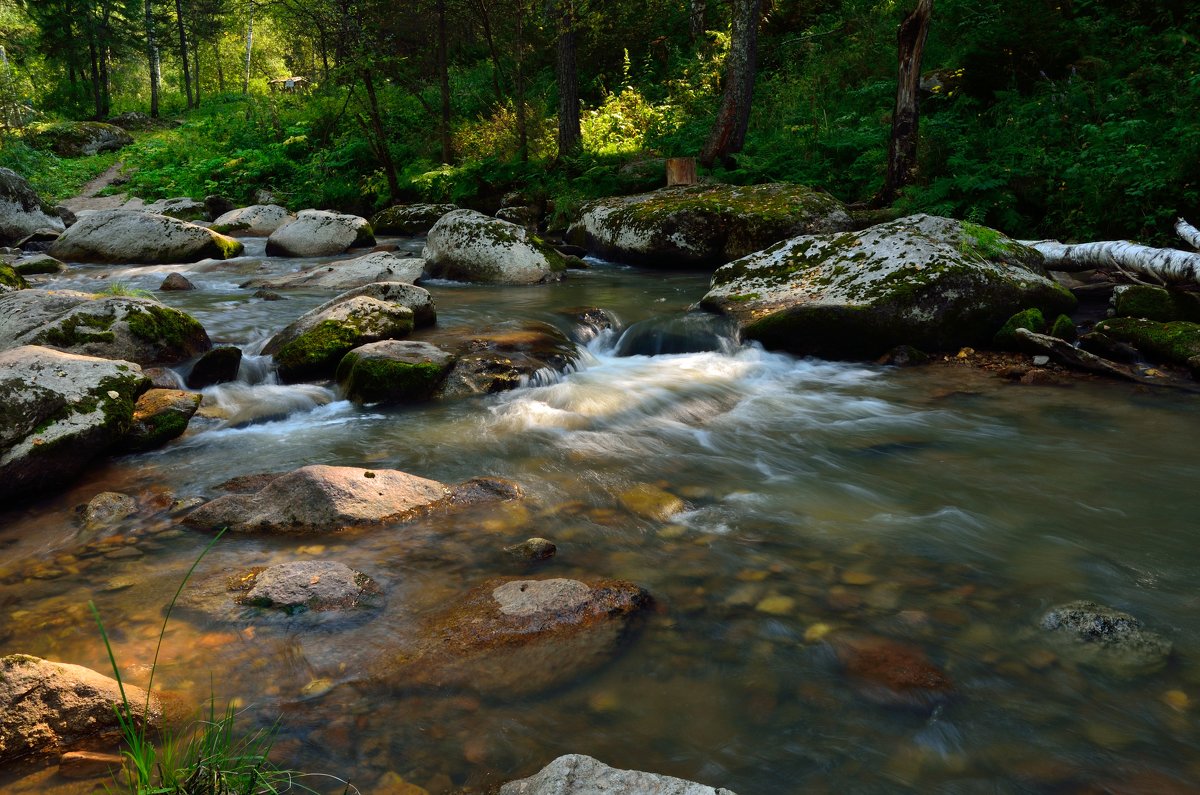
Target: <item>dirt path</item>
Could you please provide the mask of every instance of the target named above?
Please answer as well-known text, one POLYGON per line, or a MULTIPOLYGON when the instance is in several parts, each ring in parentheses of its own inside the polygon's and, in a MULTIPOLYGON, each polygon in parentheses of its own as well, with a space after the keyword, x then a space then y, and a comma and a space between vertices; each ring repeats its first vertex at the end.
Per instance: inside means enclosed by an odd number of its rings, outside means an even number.
POLYGON ((117 162, 102 174, 83 186, 78 196, 64 201, 63 205, 74 212, 122 208, 134 209, 144 206, 144 202, 125 193, 101 197, 96 195, 115 182, 119 177, 124 164, 117 162))

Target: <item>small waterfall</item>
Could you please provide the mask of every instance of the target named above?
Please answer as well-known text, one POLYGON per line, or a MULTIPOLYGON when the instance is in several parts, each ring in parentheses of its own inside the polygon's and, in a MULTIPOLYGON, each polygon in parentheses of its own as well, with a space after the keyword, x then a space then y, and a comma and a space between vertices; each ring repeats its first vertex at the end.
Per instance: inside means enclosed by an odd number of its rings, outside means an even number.
POLYGON ((617 340, 614 353, 618 356, 655 356, 659 355, 710 352, 733 353, 739 346, 735 324, 729 318, 704 312, 694 312, 682 315, 650 318, 631 325, 617 340))

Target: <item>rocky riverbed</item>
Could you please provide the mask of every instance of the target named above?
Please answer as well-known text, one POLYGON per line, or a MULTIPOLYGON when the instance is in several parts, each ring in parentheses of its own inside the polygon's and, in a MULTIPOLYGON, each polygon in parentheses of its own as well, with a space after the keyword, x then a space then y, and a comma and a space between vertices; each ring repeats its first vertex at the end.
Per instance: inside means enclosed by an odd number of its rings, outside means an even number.
MULTIPOLYGON (((564 266, 524 232, 466 229, 481 220, 464 212, 445 235, 529 247, 508 285, 487 259, 481 284, 432 278, 419 286, 379 286, 427 255, 424 238, 378 237, 392 260, 352 265, 374 288, 319 281, 370 249, 298 257, 267 255, 267 236, 240 236, 231 258, 155 264, 70 262, 12 294, 148 290, 155 300, 126 295, 110 326, 74 322, 79 344, 52 356, 94 357, 119 340, 143 302, 185 313, 203 327, 210 346, 242 352, 225 373, 187 390, 201 348, 169 361, 160 345, 114 377, 100 394, 130 416, 85 459, 43 472, 36 497, 16 488, 0 514, 0 650, 107 671, 105 652, 85 607, 92 598, 104 616, 128 682, 144 687, 165 604, 216 528, 232 527, 201 563, 172 620, 154 687, 181 704, 230 699, 243 706, 248 727, 283 719, 276 755, 287 766, 346 777, 364 793, 485 791, 540 792, 574 776, 627 788, 692 787, 678 792, 907 791, 1189 791, 1200 741, 1193 710, 1200 688, 1190 515, 1200 460, 1191 440, 1200 418, 1194 396, 1127 381, 1080 379, 1027 353, 962 350, 975 329, 921 368, 803 358, 738 341, 754 301, 775 312, 781 304, 732 283, 753 275, 757 260, 713 282, 712 271, 649 270, 593 259, 586 270, 564 266), (129 449, 133 413, 152 384, 179 430, 129 449), (302 367, 281 379, 270 354, 291 347, 302 367), (708 293, 732 318, 687 314, 708 293), (178 272, 196 289, 158 292, 168 273, 178 272)), ((91 792, 6 737, 28 735, 11 711, 0 723, 1 790, 15 792, 91 792)), ((1007 244, 969 230, 938 253, 1005 262, 1007 244)), ((336 246, 365 242, 360 224, 318 216, 336 246)), ((1023 275, 1051 313, 1067 308, 1062 291, 1023 275)), ((770 287, 831 300, 778 279, 770 287)), ((10 659, 12 672, 42 670, 22 657, 10 659)), ((39 419, 20 438, 42 438, 39 419)))

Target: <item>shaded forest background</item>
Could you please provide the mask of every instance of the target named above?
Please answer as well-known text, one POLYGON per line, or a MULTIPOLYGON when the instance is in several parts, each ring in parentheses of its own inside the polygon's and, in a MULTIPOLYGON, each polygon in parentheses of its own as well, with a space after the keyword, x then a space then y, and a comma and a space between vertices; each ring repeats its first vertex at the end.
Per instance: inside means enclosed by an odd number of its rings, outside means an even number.
MULTIPOLYGON (((699 154, 718 111, 732 18, 742 0, 181 0, 0 0, 0 113, 3 123, 0 163, 26 175, 48 198, 61 198, 116 160, 113 154, 67 162, 36 146, 36 131, 58 120, 104 118, 152 109, 152 62, 159 63, 159 117, 120 157, 132 170, 130 190, 146 198, 222 194, 244 205, 263 188, 289 207, 330 207, 364 214, 399 201, 450 201, 489 210, 512 190, 552 204, 551 226, 564 224, 587 198, 658 187, 664 157, 699 154), (563 35, 573 39, 582 142, 570 152, 558 152, 563 35), (300 93, 272 90, 270 80, 303 75, 313 86, 300 93)), ((918 180, 899 197, 897 210, 952 215, 1029 238, 1170 240, 1175 216, 1200 217, 1200 6, 1192 0, 937 0, 924 57, 918 180)), ((789 180, 822 188, 850 203, 875 196, 884 178, 896 80, 896 29, 916 0, 768 0, 762 4, 753 105, 744 151, 704 173, 731 184, 789 180)))

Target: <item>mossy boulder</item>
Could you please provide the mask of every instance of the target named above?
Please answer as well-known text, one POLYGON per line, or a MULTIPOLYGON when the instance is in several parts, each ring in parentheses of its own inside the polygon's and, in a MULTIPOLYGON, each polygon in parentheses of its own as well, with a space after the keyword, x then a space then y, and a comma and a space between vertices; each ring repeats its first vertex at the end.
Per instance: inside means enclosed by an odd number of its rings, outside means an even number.
POLYGON ((522 285, 559 281, 567 268, 566 260, 560 253, 520 226, 493 218, 472 210, 456 210, 441 217, 429 232, 423 254, 426 262, 426 274, 430 277, 480 283, 522 285))
POLYGON ((1060 314, 1055 320, 1050 328, 1049 335, 1068 342, 1074 342, 1078 337, 1078 330, 1075 323, 1068 315, 1060 314))
POLYGON ((993 343, 996 348, 1007 350, 1018 350, 1019 346, 1015 331, 1019 328, 1024 328, 1037 333, 1042 333, 1047 325, 1041 311, 1035 308, 1030 308, 1016 313, 1007 320, 996 333, 993 338, 993 343))
POLYGON ((62 232, 65 227, 63 222, 51 208, 43 202, 26 179, 8 168, 0 168, 0 245, 10 245, 42 230, 62 232))
POLYGON ((80 354, 132 361, 142 365, 181 362, 211 349, 211 341, 201 324, 186 313, 166 306, 152 299, 127 296, 109 296, 70 291, 27 290, 0 296, 0 350, 25 345, 41 345, 80 354))
MULTIPOLYGON (((22 276, 44 275, 58 273, 66 270, 66 266, 60 261, 48 255, 39 253, 19 260, 12 264, 12 268, 16 273, 22 276)), ((0 283, 5 282, 4 278, 0 275, 0 283)))
POLYGON ((374 232, 367 220, 358 216, 318 210, 304 210, 297 214, 296 218, 281 225, 269 235, 266 250, 267 254, 273 256, 312 257, 338 255, 353 247, 370 246, 375 244, 374 232))
POLYGON ((985 345, 1004 321, 1023 308, 1038 308, 1044 315, 1070 311, 1076 303, 1071 293, 1046 275, 1040 254, 990 229, 946 218, 917 215, 850 233, 800 236, 718 268, 701 306, 736 319, 744 338, 762 342, 766 347, 800 354, 851 358, 876 357, 901 343, 927 350, 955 349, 964 345, 985 345))
POLYGON ((1123 285, 1117 287, 1113 293, 1112 304, 1117 317, 1129 317, 1164 322, 1183 320, 1193 322, 1200 322, 1200 294, 1178 288, 1164 288, 1147 285, 1123 285))
POLYGON ((185 432, 192 417, 199 408, 202 398, 199 393, 172 389, 149 389, 139 397, 135 405, 130 428, 122 443, 122 448, 133 451, 141 451, 155 449, 180 436, 185 432))
POLYGON ((385 340, 356 348, 345 355, 338 367, 336 378, 348 398, 360 403, 392 402, 399 403, 424 401, 432 397, 453 365, 456 357, 434 345, 425 342, 385 340))
POLYGON ((283 207, 276 205, 253 205, 248 207, 233 209, 216 217, 211 228, 215 231, 233 236, 269 236, 286 223, 292 222, 296 218, 283 207))
POLYGON ((650 193, 602 199, 583 206, 578 221, 568 230, 567 240, 605 258, 650 267, 711 267, 727 263, 797 235, 839 232, 851 228, 851 218, 836 198, 803 186, 779 183, 752 186, 706 185, 664 189, 650 193))
POLYGON ((94 211, 84 214, 51 245, 47 253, 61 261, 132 264, 167 264, 195 262, 204 259, 227 259, 241 255, 245 249, 242 243, 201 226, 154 213, 115 209, 94 211))
POLYGON ((607 580, 588 582, 564 578, 529 580, 499 578, 486 581, 466 593, 449 600, 445 609, 425 622, 412 648, 386 650, 367 668, 370 682, 400 688, 466 689, 498 697, 521 697, 573 681, 617 655, 637 616, 652 605, 648 592, 631 582, 607 580))
POLYGON ((117 446, 131 426, 136 398, 150 383, 135 363, 77 355, 37 346, 24 346, 0 352, 0 500, 25 499, 36 493, 65 485, 93 460, 117 446))
POLYGON ((116 151, 134 142, 132 136, 125 130, 113 124, 91 121, 77 121, 75 122, 62 122, 37 126, 32 132, 30 139, 36 147, 50 150, 61 157, 72 158, 96 155, 103 152, 116 151))
POLYGON ((455 204, 413 204, 393 206, 382 211, 373 218, 371 223, 377 234, 386 234, 416 236, 427 234, 442 216, 459 209, 455 204))
POLYGON ((28 284, 20 273, 16 271, 14 267, 6 263, 0 262, 0 294, 13 292, 27 288, 28 284))
POLYGON ((401 339, 408 336, 414 326, 414 311, 406 306, 365 296, 356 296, 348 298, 338 298, 307 313, 272 338, 262 351, 274 357, 281 379, 288 382, 333 376, 343 356, 358 346, 386 339, 401 339))
POLYGON ((1144 356, 1151 361, 1176 365, 1188 368, 1194 376, 1200 377, 1200 324, 1183 321, 1162 323, 1136 318, 1112 318, 1098 323, 1093 332, 1110 340, 1131 345, 1144 356))

